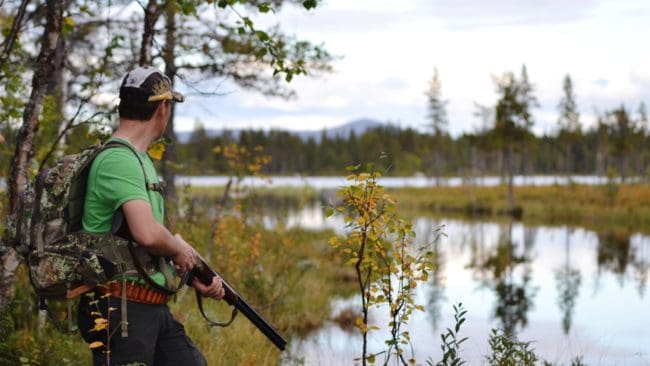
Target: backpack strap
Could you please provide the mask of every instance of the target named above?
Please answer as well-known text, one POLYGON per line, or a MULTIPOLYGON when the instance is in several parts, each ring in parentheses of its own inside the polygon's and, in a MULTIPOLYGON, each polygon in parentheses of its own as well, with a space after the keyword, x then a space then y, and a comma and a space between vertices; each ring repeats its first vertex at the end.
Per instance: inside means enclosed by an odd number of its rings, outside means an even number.
MULTIPOLYGON (((178 290, 184 284, 183 281, 174 289, 171 287, 173 282, 173 276, 170 270, 165 266, 169 266, 162 257, 159 257, 159 270, 162 272, 169 287, 165 287, 158 284, 151 278, 144 268, 137 255, 135 246, 130 234, 126 232, 128 228, 123 212, 120 208, 114 213, 112 231, 114 233, 119 233, 124 237, 128 237, 128 248, 138 273, 145 281, 148 285, 166 294, 171 295, 175 294, 178 290)), ((149 183, 144 164, 137 151, 131 145, 119 140, 110 140, 104 145, 103 149, 115 147, 126 147, 135 155, 139 162, 144 176, 145 186, 146 190, 153 190, 162 193, 162 185, 159 183, 149 183)))
POLYGON ((129 149, 133 153, 137 159, 140 165, 143 172, 145 184, 145 189, 150 190, 157 191, 162 194, 164 194, 163 184, 159 182, 153 183, 149 182, 148 179, 144 164, 138 152, 129 144, 119 140, 108 140, 104 145, 103 150, 114 147, 125 147, 129 149))
MULTIPOLYGON (((180 287, 184 284, 184 280, 179 284, 176 289, 173 289, 159 285, 147 273, 136 252, 137 248, 135 246, 128 228, 122 209, 120 208, 114 213, 112 232, 117 235, 126 238, 128 241, 127 245, 135 267, 138 273, 145 281, 149 286, 168 295, 172 295, 176 293, 180 287)), ((167 283, 171 285, 173 278, 171 278, 171 274, 166 275, 162 268, 159 268, 165 277, 167 283)))

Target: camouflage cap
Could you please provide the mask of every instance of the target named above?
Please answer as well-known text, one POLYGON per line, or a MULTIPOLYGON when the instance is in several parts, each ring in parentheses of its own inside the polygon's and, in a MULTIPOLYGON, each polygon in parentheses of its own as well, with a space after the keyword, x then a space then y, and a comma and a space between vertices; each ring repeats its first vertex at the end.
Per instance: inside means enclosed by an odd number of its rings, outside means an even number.
POLYGON ((123 99, 145 102, 147 101, 152 102, 164 100, 172 100, 178 102, 184 102, 184 96, 180 93, 172 89, 172 84, 170 79, 156 68, 151 66, 140 66, 128 72, 123 79, 120 89, 120 99, 125 100, 123 99))

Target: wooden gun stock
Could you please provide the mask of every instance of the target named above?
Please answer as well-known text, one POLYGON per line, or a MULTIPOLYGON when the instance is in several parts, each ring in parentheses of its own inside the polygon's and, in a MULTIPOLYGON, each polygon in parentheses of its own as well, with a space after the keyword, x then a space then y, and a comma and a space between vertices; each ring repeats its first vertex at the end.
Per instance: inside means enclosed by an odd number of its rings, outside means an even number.
POLYGON ((199 279, 204 285, 210 285, 215 276, 221 279, 225 291, 224 300, 230 305, 246 316, 278 349, 284 350, 286 346, 286 340, 275 327, 274 327, 253 308, 248 303, 220 274, 210 267, 203 257, 197 254, 199 260, 196 266, 192 269, 191 274, 199 279))

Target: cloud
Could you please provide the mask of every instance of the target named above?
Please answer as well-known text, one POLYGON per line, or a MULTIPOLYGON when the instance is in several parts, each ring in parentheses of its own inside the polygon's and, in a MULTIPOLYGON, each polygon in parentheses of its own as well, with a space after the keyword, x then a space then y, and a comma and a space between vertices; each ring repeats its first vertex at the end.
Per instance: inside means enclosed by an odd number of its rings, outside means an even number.
POLYGON ((601 79, 592 80, 591 83, 592 84, 595 86, 602 88, 607 88, 609 81, 608 80, 604 78, 599 78, 601 79))
POLYGON ((591 11, 598 6, 598 0, 566 0, 562 1, 552 0, 493 0, 489 1, 479 0, 438 0, 431 2, 429 7, 431 15, 442 21, 447 27, 463 29, 472 29, 491 26, 516 25, 535 25, 564 23, 590 17, 591 11))

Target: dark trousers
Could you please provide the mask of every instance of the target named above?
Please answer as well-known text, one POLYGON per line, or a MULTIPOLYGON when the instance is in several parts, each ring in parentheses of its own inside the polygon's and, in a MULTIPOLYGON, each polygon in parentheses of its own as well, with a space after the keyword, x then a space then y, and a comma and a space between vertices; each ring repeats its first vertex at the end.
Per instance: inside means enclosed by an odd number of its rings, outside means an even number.
MULTIPOLYGON (((133 364, 151 366, 206 366, 206 360, 186 334, 183 325, 174 319, 167 305, 152 305, 127 301, 128 337, 124 338, 121 335, 120 321, 122 316, 121 311, 121 299, 112 297, 95 299, 82 295, 78 311, 78 325, 83 338, 88 343, 100 341, 108 345, 108 334, 106 330, 90 331, 96 327, 99 312, 104 319, 109 319, 110 337, 110 366, 133 364)), ((107 366, 106 346, 101 346, 93 349, 93 366, 107 366)))

